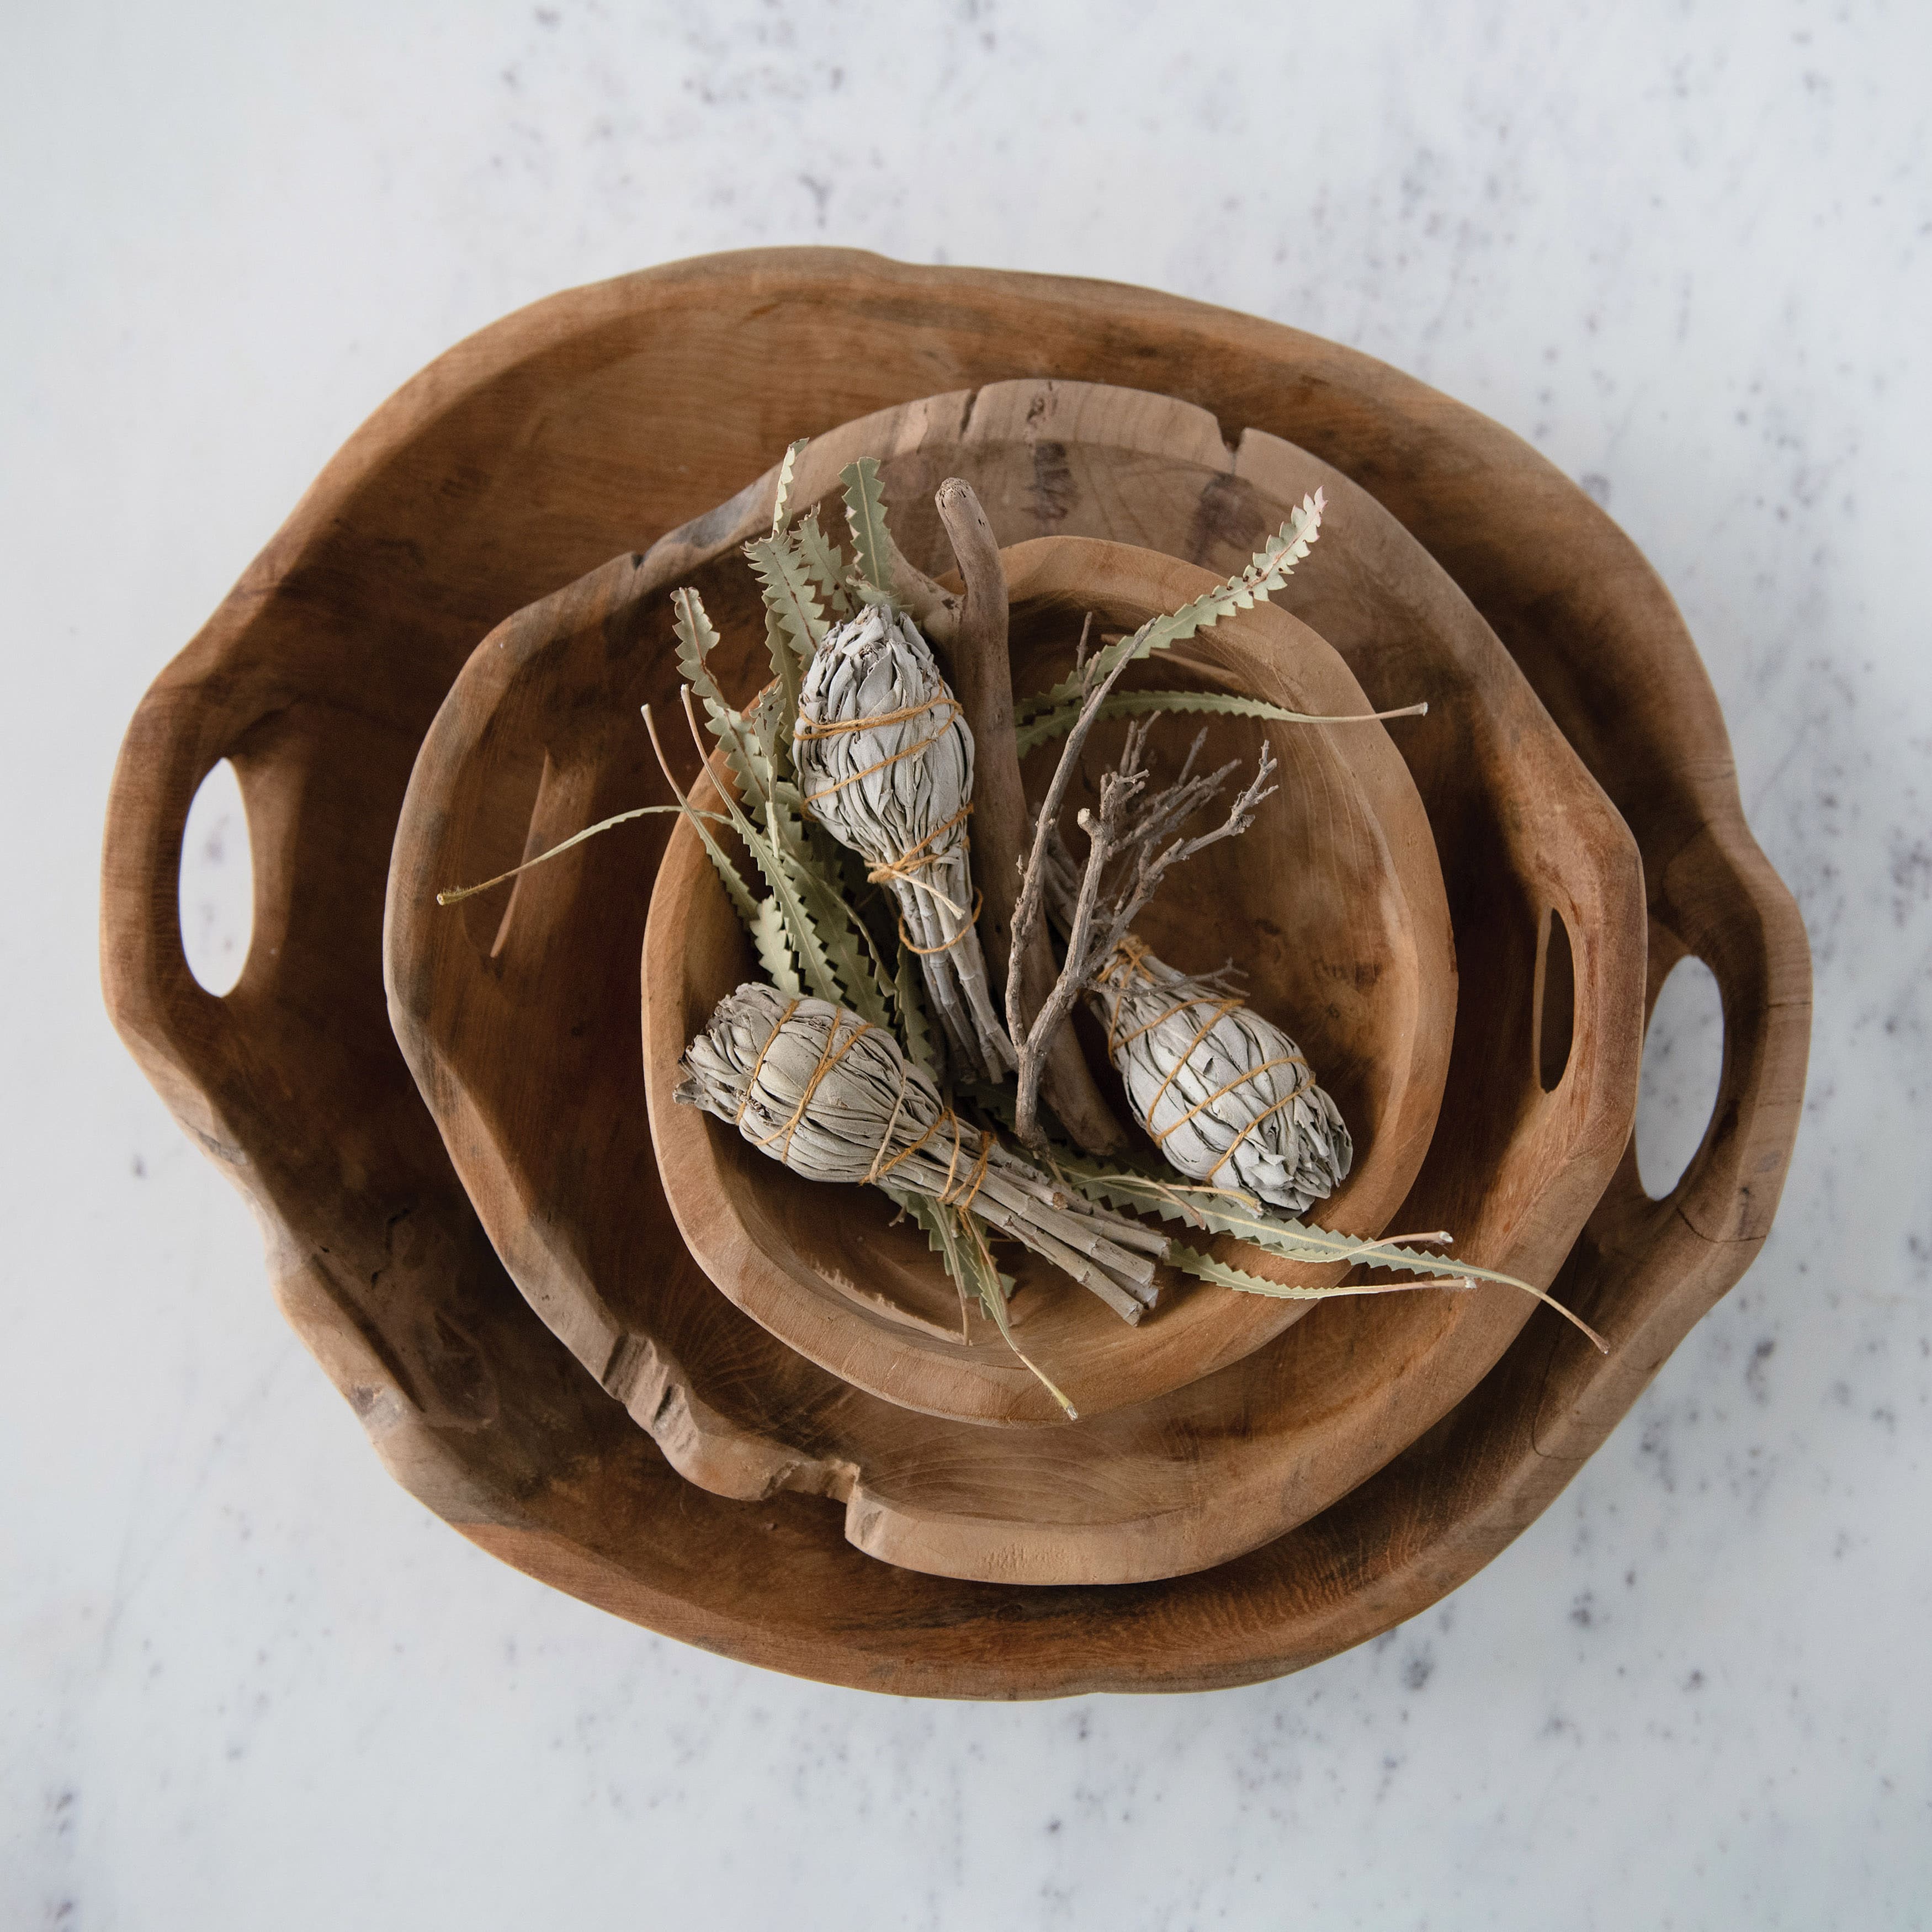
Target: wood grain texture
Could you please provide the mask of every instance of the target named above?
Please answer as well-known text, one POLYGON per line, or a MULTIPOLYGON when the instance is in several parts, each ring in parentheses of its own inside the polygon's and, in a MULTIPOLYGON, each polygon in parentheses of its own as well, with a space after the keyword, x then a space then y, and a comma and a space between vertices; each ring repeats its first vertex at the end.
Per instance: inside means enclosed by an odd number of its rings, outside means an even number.
MULTIPOLYGON (((1456 1586, 1544 1508, 1697 1318, 1748 1267, 1774 1209, 1801 1101, 1808 1023, 1809 964, 1795 908, 1748 836, 1710 686, 1666 592, 1610 520, 1518 438, 1394 370, 1298 332, 1142 290, 1060 279, 908 267, 846 252, 776 250, 682 263, 550 298, 460 344, 400 392, 346 445, 202 632, 158 679, 129 728, 110 802, 104 868, 103 974, 116 1025, 166 1100, 262 1213, 280 1301, 401 1483, 483 1546, 585 1598, 689 1641, 797 1673, 906 1693, 997 1697, 1234 1684, 1293 1669, 1376 1634, 1456 1586), (1727 1046, 1718 1105, 1700 1152, 1668 1202, 1645 1203, 1627 1161, 1573 1256, 1562 1285, 1620 1343, 1607 1366, 1544 1315, 1444 1424, 1332 1510, 1238 1564, 1181 1582, 1094 1593, 953 1585, 866 1561, 802 1497, 774 1496, 742 1536, 743 1509, 686 1486, 530 1312, 488 1250, 382 1023, 376 914, 394 818, 421 733, 477 638, 533 598, 718 500, 786 440, 913 395, 1048 372, 1165 391, 1301 444, 1365 483, 1472 595, 1634 830, 1646 858, 1654 945, 1681 943, 1712 964, 1724 998, 1727 1046), (191 981, 180 950, 176 892, 182 823, 201 775, 225 754, 241 769, 256 868, 256 944, 236 992, 216 1001, 191 981), (741 415, 707 419, 690 398, 722 384, 746 400, 741 415)), ((1058 472, 1042 438, 1040 502, 1052 508, 1058 472)))
MULTIPOLYGON (((1247 963, 1250 1002, 1293 1030, 1357 1131, 1355 1167, 1316 1218, 1340 1232, 1378 1234, 1410 1190, 1432 1134, 1448 1067, 1455 1008, 1452 933, 1429 824, 1406 766, 1379 725, 1327 730, 1211 720, 1205 759, 1252 765, 1264 733, 1282 761, 1281 790, 1244 838, 1215 848, 1178 875, 1142 925, 1170 962, 1208 971, 1234 955, 1247 963)), ((652 892, 643 956, 644 1060, 656 1162, 684 1240, 713 1281, 760 1325, 836 1377, 898 1406, 970 1422, 1065 1425, 1065 1416, 989 1324, 975 1318, 962 1346, 958 1293, 919 1232, 878 1192, 827 1189, 802 1180, 751 1148, 726 1124, 673 1112, 681 1054, 722 997, 758 970, 748 942, 695 833, 682 824, 671 834, 652 892)), ((1018 1342, 1090 1418, 1184 1388, 1279 1334, 1310 1305, 1242 1296, 1162 1270, 1160 1308, 1131 1329, 1096 1300, 1022 1251, 1001 1250, 1022 1283, 1012 1313, 1018 1342)), ((1124 632, 1210 588, 1208 573, 1154 552, 1060 537, 1007 550, 1021 688, 1043 690, 1068 670, 1084 613, 1124 632)), ((1295 619, 1263 605, 1139 670, 1136 685, 1235 690, 1304 711, 1352 716, 1370 707, 1336 654, 1295 619)), ((1264 1278, 1312 1286, 1340 1282, 1346 1270, 1298 1268, 1243 1242, 1202 1235, 1196 1245, 1264 1278)), ((1163 1443, 1210 1494, 1227 1448, 1226 1417, 1208 1411, 1190 1424, 1208 1436, 1163 1443)), ((1114 1442, 1107 1480, 1160 1498, 1159 1484, 1114 1442)), ((1178 717, 1164 740, 1176 761, 1199 719, 1178 717)), ((1106 724, 1094 741, 1101 763, 1117 757, 1123 728, 1106 724)), ((449 1009, 475 1025, 485 1010, 458 995, 449 1009)), ((740 569, 735 548, 723 550, 703 575, 740 569)), ((796 1441, 800 1424, 772 1414, 766 1425, 796 1441)), ((1037 799, 1053 752, 1033 758, 1037 799)), ((1257 1391, 1230 1385, 1224 1400, 1250 1402, 1257 1391)))
MULTIPOLYGON (((856 1330, 878 1404, 730 1323, 697 1273, 638 1259, 676 1251, 633 1064, 612 1051, 636 1022, 608 994, 635 953, 638 914, 669 832, 656 820, 649 845, 605 841, 520 878, 507 910, 477 899, 470 934, 433 901, 438 884, 489 873, 639 799, 638 704, 668 706, 675 682, 668 592, 694 576, 726 640, 714 662, 727 688, 748 696, 763 676, 760 612, 736 539, 768 524, 776 472, 722 516, 520 614, 479 647, 428 733, 400 820, 392 871, 387 952, 394 1022, 491 1238, 533 1304, 696 1484, 738 1498, 803 1487, 843 1501, 848 1536, 886 1561, 985 1581, 1117 1582, 1181 1572, 1249 1549, 1344 1493, 1466 1392, 1519 1330, 1532 1304, 1510 1288, 1331 1304, 1258 1357, 1301 1308, 1191 1288, 1173 1315, 1128 1332, 1087 1298, 1050 1292, 1020 1315, 1025 1342, 1082 1402, 1139 1385, 1137 1400, 1018 1444, 905 1415, 936 1376, 990 1388, 1010 1420, 1057 1420, 1031 1375, 991 1337, 968 1352, 891 1321, 882 1276, 917 1310, 919 1240, 886 1236, 885 1206, 824 1222, 826 1196, 692 1118, 664 1122, 687 1159, 711 1148, 728 1165, 687 1176, 684 1204, 726 1185, 740 1212, 710 1228, 710 1271, 813 1361, 853 1370, 856 1330), (497 852, 476 840, 520 771, 543 776, 529 833, 497 852)), ((1376 515, 1414 591, 1390 613, 1356 574, 1354 629, 1368 644, 1395 621, 1442 703, 1435 712, 1449 868, 1472 888, 1473 1013, 1455 1040, 1466 1070, 1427 1178, 1400 1210, 1404 1227, 1452 1226, 1468 1260, 1545 1282, 1560 1262, 1628 1136, 1643 976, 1638 872, 1625 831, 1461 596, 1393 524, 1336 476, 1360 520, 1376 515), (1573 1068, 1556 1094, 1541 1090, 1532 1050, 1537 944, 1552 892, 1588 934, 1573 1068)), ((1019 384, 884 412, 822 439, 800 460, 797 500, 813 503, 856 452, 877 451, 888 499, 908 506, 904 476, 968 470, 996 526, 1033 521, 1030 445, 1015 433, 1060 394, 1019 384)), ((1368 1069, 1377 977, 1388 965, 1394 1006, 1430 988, 1362 935, 1306 963, 1317 976, 1275 988, 1293 1006, 1325 984, 1331 1010, 1337 1097, 1413 1173, 1433 1107, 1406 1121, 1368 1069)), ((1131 514, 1136 526, 1184 542, 1219 472, 1175 474, 1129 444, 1130 478, 1113 474, 1107 395, 1065 394, 1084 425, 1061 464, 1070 478, 1054 506, 1061 528, 1131 514)), ((1240 907, 1264 890, 1242 865, 1288 871, 1300 856, 1257 829, 1205 865, 1208 893, 1240 907)), ((1272 895, 1269 911, 1226 915, 1237 946, 1260 956, 1315 943, 1272 895)), ((1053 571, 1088 550, 1064 542, 1039 561, 1064 634, 1097 570, 1053 571)), ((686 986, 652 1050, 664 1074, 716 994, 686 986)), ((1145 935, 1183 965, 1208 966, 1202 935, 1156 902, 1145 935)), ((1175 407, 1181 449, 1229 452, 1201 412, 1175 407)), ((1442 1048, 1448 1002, 1410 1036, 1412 1050, 1442 1048)), ((1367 702, 1346 676, 1315 702, 1354 712, 1367 702)), ((903 547, 923 567, 938 538, 931 516, 903 547)), ((1252 617, 1263 640, 1300 628, 1276 610, 1252 617)), ((1122 396, 1123 436, 1146 436, 1144 408, 1122 396)), ((1334 766, 1310 788, 1318 809, 1337 798, 1334 766)), ((1328 741, 1294 732, 1280 742, 1298 758, 1328 741)), ((931 1270, 929 1314, 957 1300, 931 1270)), ((1426 842, 1428 822, 1412 812, 1402 837, 1426 842)), ((1191 648, 1206 666, 1221 649, 1211 635, 1191 648)), ((720 901, 713 939, 736 940, 720 901)))

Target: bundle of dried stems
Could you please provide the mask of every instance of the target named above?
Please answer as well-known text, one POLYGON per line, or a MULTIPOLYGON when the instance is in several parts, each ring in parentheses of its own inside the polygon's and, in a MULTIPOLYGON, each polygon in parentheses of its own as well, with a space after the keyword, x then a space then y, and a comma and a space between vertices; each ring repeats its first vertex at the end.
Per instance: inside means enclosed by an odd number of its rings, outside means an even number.
POLYGON ((734 1124, 749 1143, 808 1180, 872 1184, 950 1207, 1023 1244, 1082 1283, 1131 1323, 1155 1302, 1154 1267, 1169 1245, 1163 1235, 1070 1191, 988 1132, 960 1118, 932 1079, 908 1060, 889 1031, 821 999, 785 996, 764 983, 746 982, 722 1002, 688 1050, 676 1099, 734 1124))
POLYGON ((1014 1067, 1014 1053, 994 1008, 976 918, 968 826, 973 808, 974 740, 960 704, 940 674, 927 642, 909 616, 876 603, 828 632, 806 670, 794 737, 794 758, 803 807, 838 840, 871 862, 870 880, 885 886, 897 903, 900 942, 918 958, 925 986, 956 1066, 968 1078, 996 1082, 1014 1067))

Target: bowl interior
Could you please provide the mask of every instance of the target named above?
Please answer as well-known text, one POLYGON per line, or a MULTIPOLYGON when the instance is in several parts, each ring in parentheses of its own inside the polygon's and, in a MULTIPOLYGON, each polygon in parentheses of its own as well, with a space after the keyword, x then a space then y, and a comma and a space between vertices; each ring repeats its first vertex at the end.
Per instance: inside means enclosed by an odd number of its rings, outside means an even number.
MULTIPOLYGON (((1397 1294, 1326 1304, 1267 1346, 1170 1394, 1050 1429, 999 1430, 922 1414, 843 1382, 754 1322, 711 1285, 671 1218, 658 1162, 693 1126, 684 1113, 652 1132, 638 1034, 639 947, 668 822, 653 818, 520 877, 500 920, 454 918, 434 903, 437 887, 490 874, 610 814, 665 797, 635 712, 644 700, 676 709, 669 591, 769 526, 775 473, 641 555, 621 556, 512 617, 476 651, 422 744, 397 837, 387 911, 388 980, 396 1031, 492 1244, 545 1322, 692 1484, 734 1498, 804 1488, 842 1499, 844 1536, 887 1564, 992 1582, 1121 1582, 1180 1574, 1253 1548, 1330 1504, 1438 1420, 1498 1357, 1532 1306, 1519 1292, 1397 1294), (522 831, 489 802, 508 788, 532 801, 522 831)), ((1401 1214, 1404 1228, 1454 1228, 1459 1257, 1547 1282, 1627 1138, 1642 987, 1641 886, 1628 836, 1480 620, 1398 524, 1332 470, 1252 431, 1231 452, 1198 411, 1132 392, 1016 382, 906 406, 818 438, 800 460, 794 497, 818 501, 854 456, 878 452, 887 495, 916 544, 914 506, 948 473, 970 476, 1000 536, 1017 542, 1044 521, 1208 553, 1224 572, 1319 484, 1348 536, 1299 595, 1380 706, 1430 698, 1430 716, 1405 726, 1401 748, 1428 808, 1456 931, 1460 988, 1442 1124, 1401 1214), (1576 941, 1574 1048, 1554 1088, 1537 1078, 1534 1025, 1539 946, 1556 908, 1576 941), (1050 500, 1032 488, 1061 419, 1050 500)), ((750 610, 730 626, 748 677, 762 628, 750 610)), ((930 542, 910 553, 929 570, 944 565, 930 542)))
MULTIPOLYGON (((1148 736, 1156 772, 1176 767, 1198 730, 1209 768, 1234 762, 1240 784, 1267 740, 1279 760, 1278 788, 1244 836, 1214 844, 1172 874, 1138 928, 1160 956, 1186 970, 1240 966, 1250 1003, 1291 1031, 1349 1123, 1357 1156, 1348 1178, 1307 1217, 1348 1234, 1378 1234, 1415 1178, 1439 1105, 1454 1012, 1454 950, 1433 846, 1412 778, 1380 724, 1323 727, 1178 713, 1158 720, 1148 736)), ((726 993, 758 971, 750 946, 694 831, 680 824, 657 877, 644 953, 646 1061, 662 1179, 688 1246, 727 1295, 789 1345, 854 1385, 923 1412, 983 1422, 1058 1422, 1064 1418, 983 1316, 966 1310, 922 1232, 876 1190, 815 1184, 754 1149, 725 1122, 679 1120, 670 1098, 683 1047, 726 993)), ((1238 1294, 1163 1268, 1159 1307, 1135 1328, 1025 1250, 1005 1246, 1000 1260, 1020 1282, 1011 1316, 1020 1342, 1088 1416, 1178 1389, 1263 1345, 1312 1304, 1238 1294)), ((1068 669, 1085 613, 1107 634, 1125 632, 1208 588, 1209 574, 1156 553, 1085 538, 1041 539, 1007 553, 1016 690, 1042 690, 1068 669)), ((1371 708, 1339 658, 1311 629, 1263 605, 1133 669, 1136 687, 1232 692, 1317 715, 1354 715, 1371 708)), ((1118 760, 1126 721, 1103 721, 1090 740, 1062 827, 1076 854, 1085 845, 1076 822, 1100 770, 1118 760)), ((1228 1238, 1196 1242, 1250 1273, 1307 1286, 1340 1280, 1341 1270, 1301 1268, 1228 1238)), ((1132 1124, 1094 1026, 1082 1042, 1125 1123, 1132 1124)), ((1023 772, 1030 800, 1042 796, 1058 748, 1030 754, 1023 772)), ((742 572, 734 556, 709 575, 742 572)), ((1136 1128, 1137 1152, 1156 1152, 1136 1128)))

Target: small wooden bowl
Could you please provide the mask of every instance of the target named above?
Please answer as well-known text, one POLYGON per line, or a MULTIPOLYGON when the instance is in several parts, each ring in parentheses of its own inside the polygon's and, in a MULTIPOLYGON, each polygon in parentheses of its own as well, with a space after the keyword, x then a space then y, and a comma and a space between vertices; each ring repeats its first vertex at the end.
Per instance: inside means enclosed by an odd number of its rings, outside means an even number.
MULTIPOLYGON (((1264 737, 1280 760, 1279 789, 1244 836, 1211 848, 1175 875, 1141 922, 1140 933, 1169 964, 1202 972, 1238 959, 1249 972, 1246 998, 1293 1034, 1352 1127, 1357 1154, 1350 1176, 1311 1216, 1325 1228, 1365 1236, 1382 1233, 1420 1168, 1440 1104, 1454 1023, 1454 943, 1430 825, 1407 767, 1379 723, 1323 728, 1176 715, 1150 742, 1174 764, 1196 728, 1208 729, 1207 766, 1238 760, 1250 771, 1264 737)), ((877 1190, 816 1186, 752 1148, 727 1124, 679 1112, 672 1098, 685 1046, 734 986, 763 975, 696 832, 680 822, 658 871, 643 951, 644 1053, 653 1142, 664 1192, 689 1250, 729 1298, 781 1340, 844 1381, 904 1407, 971 1422, 1064 1424, 1064 1413, 988 1322, 961 1332, 959 1295, 919 1231, 877 1190)), ((1262 1346, 1312 1304, 1240 1294, 1163 1270, 1160 1309, 1134 1328, 1024 1250, 1002 1247, 1002 1262, 1020 1280, 1011 1316, 1020 1343, 1089 1418, 1182 1388, 1262 1346)), ((1042 690, 1068 670, 1084 614, 1092 611, 1102 633, 1126 631, 1208 590, 1210 573, 1156 552, 1078 538, 1046 538, 1006 551, 1016 692, 1042 690)), ((1136 686, 1232 691, 1312 715, 1358 716, 1373 708, 1333 650, 1293 616, 1262 604, 1131 673, 1136 686)), ((1340 1282, 1346 1268, 1299 1268, 1241 1241, 1196 1238, 1224 1261, 1268 1278, 1307 1286, 1340 1282)), ((1090 740, 1090 763, 1110 764, 1126 727, 1103 722, 1090 740)), ((717 604, 716 580, 747 568, 728 552, 698 579, 717 604)), ((1036 751, 1026 773, 1036 802, 1058 748, 1036 751)), ((1070 849, 1083 849, 1074 815, 1091 800, 1079 785, 1066 806, 1070 849)))

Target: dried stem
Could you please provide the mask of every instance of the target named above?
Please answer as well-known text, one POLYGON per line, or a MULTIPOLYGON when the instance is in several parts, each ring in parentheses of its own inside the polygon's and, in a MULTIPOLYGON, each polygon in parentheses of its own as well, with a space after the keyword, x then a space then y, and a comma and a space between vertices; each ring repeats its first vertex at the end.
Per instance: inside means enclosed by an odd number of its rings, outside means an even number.
MULTIPOLYGON (((1024 950, 1016 948, 1014 919, 1028 830, 1016 742, 1009 644, 1007 592, 996 540, 974 491, 963 479, 952 477, 941 484, 935 500, 964 586, 950 644, 952 682, 974 738, 976 870, 984 901, 980 923, 988 960, 1006 962, 1006 1010, 1010 1028, 1017 1009, 1023 1024, 1041 1011, 1054 985, 1054 964, 1046 922, 1036 920, 1024 950)), ((1126 1136, 1098 1090, 1072 1029, 1060 1028, 1043 1044, 1040 1090, 1072 1140, 1089 1154, 1114 1152, 1126 1144, 1126 1136)))
MULTIPOLYGON (((1264 742, 1256 776, 1236 800, 1223 821, 1205 833, 1186 837, 1179 830, 1186 820, 1218 796, 1237 766, 1232 762, 1209 774, 1195 770, 1207 732, 1198 733, 1176 780, 1148 796, 1148 771, 1142 760, 1150 719, 1130 725, 1118 765, 1101 778, 1099 809, 1083 809, 1076 821, 1088 836, 1090 848, 1070 914, 1066 962, 1030 1024, 1024 1024, 1012 979, 1006 988, 1008 1026, 1018 1061, 1015 1131, 1028 1144, 1039 1144, 1038 1101, 1047 1048, 1064 1028, 1079 995, 1104 968, 1168 871, 1205 847, 1246 830, 1258 804, 1274 791, 1274 754, 1264 742)), ((1043 928, 1058 821, 1090 730, 1132 656, 1126 654, 1097 680, 1098 657, 1084 667, 1081 710, 1070 730, 1037 818, 1014 918, 1014 947, 1023 950, 1043 928)))

